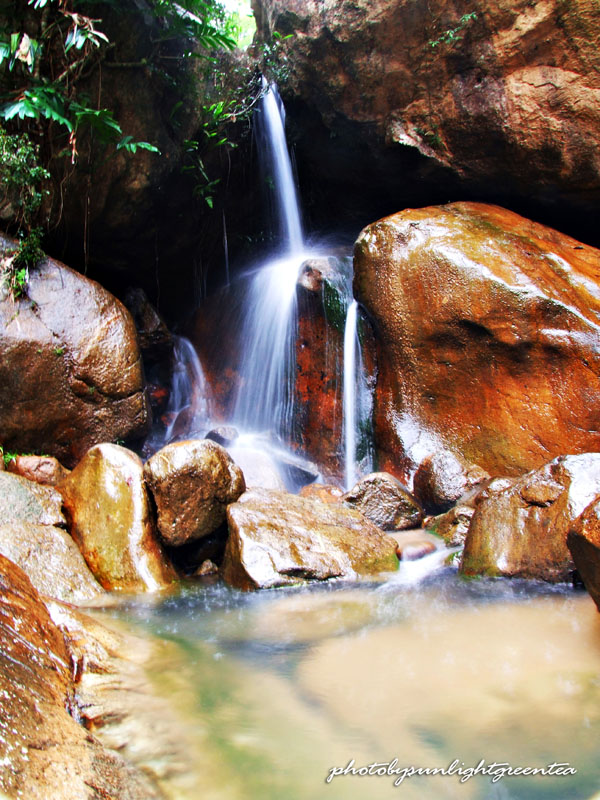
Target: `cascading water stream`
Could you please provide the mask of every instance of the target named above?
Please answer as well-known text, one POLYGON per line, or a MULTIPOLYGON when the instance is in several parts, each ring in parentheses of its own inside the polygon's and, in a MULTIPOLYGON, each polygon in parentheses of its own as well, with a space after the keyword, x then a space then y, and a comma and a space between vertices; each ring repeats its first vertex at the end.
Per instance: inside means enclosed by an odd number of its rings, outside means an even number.
POLYGON ((277 223, 279 255, 261 266, 253 276, 248 290, 247 311, 242 328, 241 380, 234 412, 234 420, 242 429, 254 431, 270 430, 287 438, 291 430, 292 418, 294 365, 294 344, 296 325, 296 284, 300 266, 306 257, 298 199, 285 137, 283 108, 276 87, 268 84, 263 77, 263 96, 260 111, 257 115, 257 135, 263 177, 274 191, 273 215, 277 223))
POLYGON ((189 416, 186 425, 190 432, 196 432, 202 429, 210 418, 211 406, 210 390, 197 354, 192 344, 186 337, 176 336, 173 351, 174 364, 169 402, 166 413, 170 420, 164 436, 164 444, 175 438, 177 422, 181 412, 187 411, 189 416))
POLYGON ((344 475, 346 490, 351 489, 356 480, 356 365, 357 337, 357 315, 358 305, 356 301, 352 300, 347 311, 344 333, 343 380, 344 440, 344 452, 345 468, 344 475))

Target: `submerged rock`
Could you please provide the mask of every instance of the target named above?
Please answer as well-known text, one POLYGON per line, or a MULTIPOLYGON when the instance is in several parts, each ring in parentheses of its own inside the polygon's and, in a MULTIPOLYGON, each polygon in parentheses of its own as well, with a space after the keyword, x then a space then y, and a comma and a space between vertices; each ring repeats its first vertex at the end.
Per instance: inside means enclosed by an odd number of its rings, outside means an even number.
POLYGON ((209 535, 225 522, 227 505, 236 501, 245 490, 244 475, 223 447, 215 442, 207 440, 189 440, 170 444, 160 450, 150 458, 144 467, 144 478, 152 493, 156 504, 158 530, 164 542, 171 546, 180 546, 209 535))
POLYGON ((44 595, 75 604, 98 597, 105 593, 99 583, 95 580, 77 546, 69 534, 57 527, 26 522, 15 522, 0 525, 0 553, 20 566, 38 592, 44 595))
POLYGON ((261 488, 285 491, 286 487, 279 466, 271 454, 257 447, 248 447, 235 444, 227 449, 235 463, 241 468, 247 488, 261 488))
POLYGON ((1 472, 0 477, 0 524, 10 523, 20 521, 44 525, 51 525, 64 526, 66 521, 62 511, 62 496, 53 488, 44 486, 8 472, 1 472))
POLYGON ((92 448, 60 486, 71 532, 95 578, 107 589, 128 592, 154 591, 166 588, 175 580, 176 575, 157 539, 149 501, 143 479, 143 466, 139 457, 125 448, 111 444, 102 444, 92 448))
POLYGON ((495 475, 518 476, 563 453, 589 452, 600 448, 600 293, 597 288, 600 275, 600 251, 501 208, 477 203, 455 203, 443 206, 406 210, 364 228, 355 246, 355 293, 373 317, 377 340, 379 372, 376 393, 375 431, 381 467, 404 478, 430 453, 445 449, 495 475))
POLYGON ((18 455, 8 462, 8 472, 16 474, 35 482, 43 485, 54 486, 58 485, 68 474, 69 470, 65 469, 56 458, 49 456, 23 455, 18 455))
POLYGON ((600 498, 593 501, 573 523, 567 535, 567 544, 573 558, 575 565, 584 585, 600 611, 600 498))
MULTIPOLYGON (((55 456, 71 467, 89 447, 99 442, 141 436, 148 430, 149 411, 144 389, 144 378, 134 323, 124 306, 101 286, 57 261, 46 258, 30 271, 26 296, 16 300, 0 293, 0 429, 6 449, 30 452, 37 449, 55 456)), ((4 257, 17 248, 17 242, 0 236, 0 250, 4 257)))
POLYGON ((359 575, 371 575, 397 569, 398 563, 395 553, 395 543, 358 512, 340 505, 322 503, 281 492, 262 490, 253 490, 246 493, 227 510, 230 532, 222 571, 225 581, 231 585, 245 590, 278 586, 337 577, 355 578, 359 575))
POLYGON ((410 528, 419 528, 423 519, 423 511, 416 500, 405 486, 392 475, 382 472, 376 472, 363 478, 348 492, 343 495, 343 503, 359 511, 372 522, 383 530, 402 530, 410 528))
POLYGON ((0 606, 0 692, 3 699, 0 742, 0 791, 11 797, 25 797, 29 800, 79 800, 90 797, 101 797, 107 800, 158 800, 162 795, 142 773, 124 761, 120 755, 103 747, 91 733, 77 723, 69 711, 76 713, 72 680, 74 664, 61 632, 50 616, 46 607, 22 570, 0 554, 0 589, 3 597, 0 606))
POLYGON ((484 499, 477 505, 466 539, 460 569, 463 574, 535 578, 556 582, 569 580, 574 566, 567 544, 567 533, 576 519, 600 493, 600 453, 588 453, 579 455, 559 457, 542 468, 527 474, 507 488, 484 499))

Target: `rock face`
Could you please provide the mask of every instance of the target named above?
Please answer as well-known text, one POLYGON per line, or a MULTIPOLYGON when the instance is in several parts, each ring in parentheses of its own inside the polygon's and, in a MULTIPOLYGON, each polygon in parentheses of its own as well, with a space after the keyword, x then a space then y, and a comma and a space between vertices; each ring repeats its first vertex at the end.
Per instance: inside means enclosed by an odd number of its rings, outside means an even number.
POLYGON ((496 576, 535 578, 556 582, 568 580, 574 567, 567 545, 567 534, 576 519, 600 493, 600 453, 587 453, 581 455, 559 457, 539 470, 528 473, 510 487, 492 495, 478 504, 466 538, 460 571, 466 575, 482 574, 496 576))
POLYGON ((26 522, 16 522, 0 525, 0 554, 19 565, 39 593, 51 597, 67 602, 76 604, 103 595, 104 591, 94 578, 74 541, 64 530, 50 525, 42 525, 26 522))
POLYGON ((457 505, 444 514, 434 518, 427 525, 427 530, 442 538, 448 547, 463 547, 475 510, 472 506, 457 505))
POLYGON ((175 580, 175 573, 157 541, 149 501, 143 479, 143 465, 138 456, 122 447, 110 444, 102 444, 92 448, 60 486, 71 532, 95 578, 105 589, 129 592, 155 591, 166 588, 175 580))
POLYGON ((423 519, 423 512, 418 503, 408 490, 393 476, 383 472, 378 472, 365 476, 348 492, 343 495, 343 503, 359 511, 378 527, 384 530, 401 530, 419 527, 423 519))
POLYGON ((34 588, 19 567, 0 555, 0 589, 3 597, 0 606, 0 690, 3 697, 0 744, 0 791, 11 797, 26 797, 31 800, 79 800, 90 797, 101 797, 110 800, 157 800, 160 795, 143 775, 125 763, 121 756, 106 749, 70 715, 68 709, 73 707, 72 663, 62 633, 52 620, 34 588))
MULTIPOLYGON (((28 452, 37 449, 55 456, 68 466, 73 465, 89 447, 99 442, 138 436, 146 432, 149 419, 148 406, 144 391, 144 379, 134 324, 125 307, 103 288, 57 261, 46 259, 30 272, 27 297, 15 300, 3 294, 0 300, 0 428, 6 449, 28 452)), ((0 251, 5 255, 16 247, 16 242, 0 236, 0 251)))
POLYGON ((593 451, 600 447, 600 422, 598 378, 600 371, 600 252, 501 208, 474 203, 460 203, 403 212, 370 225, 361 233, 355 248, 355 294, 372 315, 377 339, 379 373, 376 394, 375 431, 381 468, 405 477, 430 453, 446 449, 496 475, 519 475, 560 454, 593 451))
POLYGON ((358 575, 366 575, 397 569, 398 564, 395 552, 395 542, 386 536, 359 513, 335 504, 327 504, 276 491, 254 490, 245 493, 238 502, 229 506, 227 513, 230 531, 223 566, 223 578, 231 585, 244 590, 273 587, 313 580, 323 580, 336 577, 354 578, 358 575))
POLYGON ((600 56, 597 46, 599 31, 596 5, 589 0, 560 1, 501 0, 497 2, 433 0, 425 4, 402 0, 328 0, 253 0, 261 38, 268 42, 273 29, 294 36, 289 41, 288 115, 296 131, 298 159, 309 184, 329 187, 314 193, 319 214, 329 216, 368 210, 373 219, 413 203, 439 202, 431 197, 472 194, 481 198, 525 198, 560 218, 560 208, 578 209, 593 234, 595 209, 600 197, 600 156, 594 144, 600 129, 600 56))
POLYGON ((576 567, 587 589, 600 611, 600 500, 596 498, 573 523, 567 535, 567 544, 573 558, 576 567))
POLYGON ((66 522, 62 510, 62 497, 56 490, 50 487, 45 487, 19 476, 3 471, 0 475, 0 524, 10 523, 19 521, 43 525, 51 525, 64 526, 66 522))
POLYGON ((209 535, 225 522, 227 505, 236 501, 246 488, 242 472, 222 446, 210 440, 190 440, 167 445, 150 458, 144 467, 144 478, 152 493, 156 504, 158 530, 164 542, 171 546, 179 546, 209 535))

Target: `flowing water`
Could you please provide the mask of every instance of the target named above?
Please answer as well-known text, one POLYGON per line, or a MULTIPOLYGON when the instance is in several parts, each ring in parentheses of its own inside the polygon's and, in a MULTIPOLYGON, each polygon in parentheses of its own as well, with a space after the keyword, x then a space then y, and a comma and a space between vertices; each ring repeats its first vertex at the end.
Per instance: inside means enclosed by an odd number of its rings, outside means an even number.
POLYGON ((179 657, 151 667, 153 682, 178 716, 181 754, 170 753, 172 769, 165 767, 163 785, 168 799, 187 800, 199 797, 223 800, 363 800, 367 798, 502 800, 590 800, 600 788, 600 627, 595 606, 586 594, 534 582, 486 580, 461 582, 451 568, 439 567, 419 581, 409 564, 384 584, 343 584, 245 594, 218 585, 189 588, 178 596, 150 605, 138 599, 117 614, 148 636, 170 640, 179 657), (506 777, 495 783, 482 774, 460 782, 460 775, 408 776, 400 786, 393 786, 399 775, 338 775, 326 783, 332 769, 394 762, 391 770, 413 767, 463 769, 463 777, 481 762, 507 762, 513 767, 546 768, 554 762, 567 762, 577 774, 506 777))

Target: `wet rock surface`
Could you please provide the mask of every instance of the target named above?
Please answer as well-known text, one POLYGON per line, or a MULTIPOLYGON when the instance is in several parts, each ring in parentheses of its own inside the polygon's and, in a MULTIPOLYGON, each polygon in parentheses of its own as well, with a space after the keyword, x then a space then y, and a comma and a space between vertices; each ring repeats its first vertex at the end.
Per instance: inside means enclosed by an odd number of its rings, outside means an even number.
POLYGON ((155 591, 169 587, 177 577, 157 539, 148 496, 143 480, 143 464, 137 455, 119 445, 103 444, 92 448, 60 486, 71 532, 94 576, 104 588, 124 592, 155 591))
POLYGON ((41 525, 28 522, 14 522, 0 525, 0 553, 10 560, 18 564, 25 573, 37 591, 41 594, 75 604, 96 598, 105 594, 99 583, 95 580, 77 546, 69 534, 59 528, 49 525, 41 525))
POLYGON ((376 472, 364 477, 348 492, 344 494, 342 500, 346 505, 359 511, 374 524, 383 530, 401 530, 419 527, 423 519, 423 511, 416 500, 406 487, 401 484, 394 476, 383 472, 376 472))
POLYGON ((60 483, 67 475, 69 471, 61 465, 57 459, 49 456, 23 455, 18 455, 8 462, 7 471, 43 485, 54 486, 60 483))
POLYGON ((144 466, 144 478, 153 495, 157 510, 157 524, 162 541, 171 546, 179 546, 211 534, 225 521, 226 505, 236 501, 245 490, 245 484, 242 472, 222 446, 210 440, 188 440, 167 445, 150 458, 144 466))
POLYGON ((600 610, 600 499, 595 499, 573 523, 567 535, 567 544, 578 572, 587 590, 600 610))
POLYGON ((43 486, 19 476, 3 471, 0 475, 0 524, 20 521, 45 525, 65 526, 66 522, 62 510, 62 498, 58 491, 50 487, 43 486))
POLYGON ((225 581, 231 585, 245 590, 280 586, 312 580, 323 580, 336 577, 352 578, 397 569, 395 544, 359 512, 333 504, 327 504, 280 492, 256 489, 245 493, 238 502, 229 506, 227 513, 230 532, 222 572, 225 581))
POLYGON ((82 800, 89 797, 101 797, 107 800, 159 800, 162 795, 143 774, 125 762, 121 756, 105 748, 71 716, 68 709, 75 711, 71 654, 59 629, 26 576, 15 564, 0 555, 0 586, 3 594, 0 609, 0 689, 3 698, 0 725, 0 756, 4 764, 0 774, 0 790, 10 797, 26 797, 30 800, 82 800))
POLYGON ((426 458, 420 463, 413 479, 413 492, 428 513, 439 514, 449 510, 455 502, 467 492, 484 481, 490 478, 489 474, 475 465, 467 465, 449 451, 442 451, 426 458))
POLYGON ((302 487, 298 493, 300 497, 315 499, 325 503, 340 503, 344 494, 343 490, 334 485, 326 484, 312 483, 302 487))
MULTIPOLYGON (((55 260, 45 259, 30 271, 26 297, 14 300, 5 294, 0 296, 0 427, 5 448, 21 452, 42 451, 58 458, 67 466, 73 466, 89 447, 99 442, 142 436, 147 430, 150 415, 144 389, 144 379, 134 323, 125 307, 101 286, 55 260)), ((18 246, 15 241, 0 236, 0 251, 4 257, 18 246)))
POLYGON ((425 4, 387 0, 332 0, 325 4, 312 0, 258 0, 254 7, 262 40, 270 41, 273 30, 293 35, 287 44, 292 71, 287 83, 287 111, 295 132, 297 158, 308 185, 319 186, 312 201, 320 218, 337 223, 342 216, 374 219, 404 207, 440 202, 445 197, 509 198, 554 217, 553 225, 568 220, 595 235, 595 212, 600 194, 600 160, 593 144, 600 126, 599 93, 598 19, 594 3, 589 0, 529 2, 525 0, 501 0, 492 4, 469 0, 458 4, 437 0, 425 4))
POLYGON ((534 578, 555 582, 569 580, 575 566, 567 545, 567 534, 575 520, 600 493, 600 453, 587 453, 581 455, 559 457, 539 470, 527 474, 507 488, 483 500, 477 505, 466 539, 460 569, 463 574, 534 578), (559 485, 563 490, 557 494, 559 485))
POLYGON ((600 447, 599 391, 600 357, 600 294, 597 287, 600 274, 600 252, 504 209, 477 203, 456 203, 401 212, 369 226, 361 233, 355 248, 355 294, 372 315, 377 339, 379 372, 376 393, 375 428, 380 467, 401 477, 411 473, 427 454, 446 449, 468 462, 476 463, 493 475, 518 476, 563 453, 594 451, 600 447))
POLYGON ((463 547, 475 510, 473 506, 458 505, 447 512, 432 519, 427 525, 427 529, 437 536, 441 537, 448 547, 463 547))

